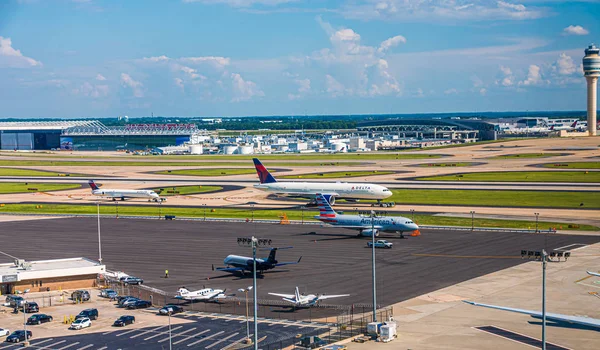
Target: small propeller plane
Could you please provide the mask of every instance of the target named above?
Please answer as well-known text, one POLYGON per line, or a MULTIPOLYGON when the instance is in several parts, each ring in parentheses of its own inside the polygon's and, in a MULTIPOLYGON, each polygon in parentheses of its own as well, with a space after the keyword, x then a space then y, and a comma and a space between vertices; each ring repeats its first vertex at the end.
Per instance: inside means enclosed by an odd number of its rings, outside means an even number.
POLYGON ((190 291, 184 287, 180 287, 177 292, 176 299, 180 299, 190 301, 214 301, 226 298, 225 292, 226 290, 207 288, 195 291, 190 291))
MULTIPOLYGON (((236 255, 228 255, 224 260, 225 267, 219 267, 215 268, 213 264, 212 270, 221 271, 234 273, 239 272, 243 274, 247 271, 249 272, 253 272, 253 257, 248 257, 236 255)), ((262 274, 264 271, 272 269, 279 266, 291 265, 300 263, 302 256, 295 262, 279 262, 275 259, 277 250, 293 248, 291 247, 284 247, 280 248, 275 247, 271 248, 264 248, 271 251, 267 258, 256 258, 256 263, 257 273, 262 274)))
POLYGON ((295 288, 295 294, 268 293, 268 294, 281 297, 284 301, 292 303, 296 307, 310 307, 316 305, 322 300, 333 298, 346 297, 351 295, 347 294, 339 295, 309 294, 305 295, 300 293, 298 287, 295 288))

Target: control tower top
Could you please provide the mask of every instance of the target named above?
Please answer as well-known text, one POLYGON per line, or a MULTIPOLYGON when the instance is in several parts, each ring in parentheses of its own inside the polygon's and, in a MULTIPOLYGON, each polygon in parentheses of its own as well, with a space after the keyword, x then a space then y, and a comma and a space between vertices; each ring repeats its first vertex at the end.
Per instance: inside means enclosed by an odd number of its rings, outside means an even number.
POLYGON ((583 64, 584 76, 589 77, 600 77, 600 48, 597 48, 594 44, 590 44, 588 48, 585 49, 585 56, 583 59, 583 64))

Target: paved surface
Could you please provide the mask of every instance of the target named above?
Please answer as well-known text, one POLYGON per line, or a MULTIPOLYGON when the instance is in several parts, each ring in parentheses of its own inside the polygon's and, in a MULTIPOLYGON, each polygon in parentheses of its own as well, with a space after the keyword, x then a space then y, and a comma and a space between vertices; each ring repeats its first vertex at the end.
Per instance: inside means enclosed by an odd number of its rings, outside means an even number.
MULTIPOLYGON (((236 237, 254 235, 273 239, 274 245, 280 247, 293 246, 293 249, 279 251, 276 259, 280 261, 296 261, 302 256, 301 264, 282 267, 265 273, 258 283, 260 299, 276 299, 267 292, 292 293, 295 286, 308 293, 351 294, 348 298, 335 299, 335 303, 344 304, 371 303, 371 250, 366 247, 367 238, 357 238, 355 231, 316 226, 152 220, 134 219, 101 219, 103 260, 111 270, 121 270, 143 278, 146 284, 174 294, 178 287, 185 286, 189 289, 199 289, 203 287, 227 288, 229 294, 252 284, 252 278, 212 271, 211 265, 221 266, 227 254, 251 255, 251 249, 237 246, 236 237), (169 270, 169 279, 164 278, 165 269, 169 270)), ((389 238, 396 245, 391 250, 377 250, 378 305, 388 305, 483 275, 523 263, 519 256, 521 249, 557 248, 576 243, 584 245, 600 241, 598 236, 556 235, 486 232, 423 230, 422 236, 405 239, 389 238)), ((3 244, 3 251, 20 258, 34 260, 83 256, 93 258, 98 256, 96 218, 69 218, 0 223, 0 232, 6 232, 8 242, 17 242, 12 237, 27 244, 3 244)), ((11 262, 11 258, 0 256, 0 262, 11 262)), ((260 251, 258 256, 267 257, 268 251, 260 251)))

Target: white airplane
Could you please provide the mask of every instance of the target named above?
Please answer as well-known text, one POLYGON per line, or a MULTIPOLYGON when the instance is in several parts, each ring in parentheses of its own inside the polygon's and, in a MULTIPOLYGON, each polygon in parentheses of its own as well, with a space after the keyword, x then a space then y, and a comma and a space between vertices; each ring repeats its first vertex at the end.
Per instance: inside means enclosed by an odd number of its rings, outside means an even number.
POLYGON ((184 287, 180 287, 177 292, 176 299, 188 300, 189 301, 213 301, 226 298, 225 292, 226 290, 207 288, 202 289, 197 291, 190 291, 184 287))
POLYGON ((349 294, 337 295, 330 295, 318 294, 320 295, 311 294, 305 295, 300 293, 298 287, 295 288, 295 294, 290 294, 268 293, 268 294, 281 297, 284 301, 292 303, 296 307, 310 307, 316 305, 322 300, 333 298, 345 297, 350 296, 349 294))
POLYGON ((373 235, 378 236, 379 232, 383 232, 400 233, 400 237, 404 237, 402 232, 414 232, 410 235, 416 236, 419 235, 419 227, 411 220, 407 218, 398 216, 390 217, 374 217, 372 223, 370 217, 366 217, 357 215, 346 215, 336 213, 323 196, 317 193, 316 200, 320 214, 313 217, 314 218, 330 225, 343 228, 358 230, 362 236, 366 236, 370 237, 373 235))
POLYGON ((577 120, 570 124, 571 125, 563 124, 559 123, 551 125, 549 128, 550 131, 556 131, 563 130, 572 131, 577 129, 578 125, 578 121, 577 120))
MULTIPOLYGON (((584 316, 576 316, 566 315, 551 313, 546 313, 546 320, 554 322, 560 322, 581 325, 583 326, 596 328, 600 329, 600 319, 597 319, 584 316)), ((542 312, 520 309, 486 304, 482 304, 474 302, 468 301, 464 301, 464 302, 472 305, 512 312, 530 315, 532 317, 536 319, 542 319, 543 317, 542 312)))
POLYGON ((123 201, 126 198, 146 198, 150 201, 154 201, 157 202, 162 200, 157 193, 151 190, 137 190, 115 189, 103 189, 99 188, 93 180, 89 180, 89 186, 91 187, 93 195, 106 197, 110 198, 114 201, 119 198, 123 201))
POLYGON ((260 184, 253 187, 269 192, 291 196, 314 199, 317 193, 321 193, 331 205, 335 205, 335 198, 341 198, 353 201, 357 201, 361 199, 374 199, 379 202, 384 199, 392 196, 392 192, 384 186, 374 184, 338 182, 278 182, 257 158, 252 158, 260 181, 260 184))
POLYGON ((590 272, 592 271, 586 271, 589 275, 593 276, 600 277, 600 273, 590 272))

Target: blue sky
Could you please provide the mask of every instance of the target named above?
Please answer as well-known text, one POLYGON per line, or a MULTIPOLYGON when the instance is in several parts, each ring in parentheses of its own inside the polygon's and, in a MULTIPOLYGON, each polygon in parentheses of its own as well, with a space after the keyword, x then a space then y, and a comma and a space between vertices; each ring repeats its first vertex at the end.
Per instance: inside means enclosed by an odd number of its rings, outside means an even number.
POLYGON ((506 111, 585 110, 585 83, 581 71, 582 50, 592 42, 600 43, 600 0, 575 1, 545 0, 187 0, 180 1, 133 0, 2 0, 0 4, 0 117, 97 117, 127 115, 218 116, 506 111))

